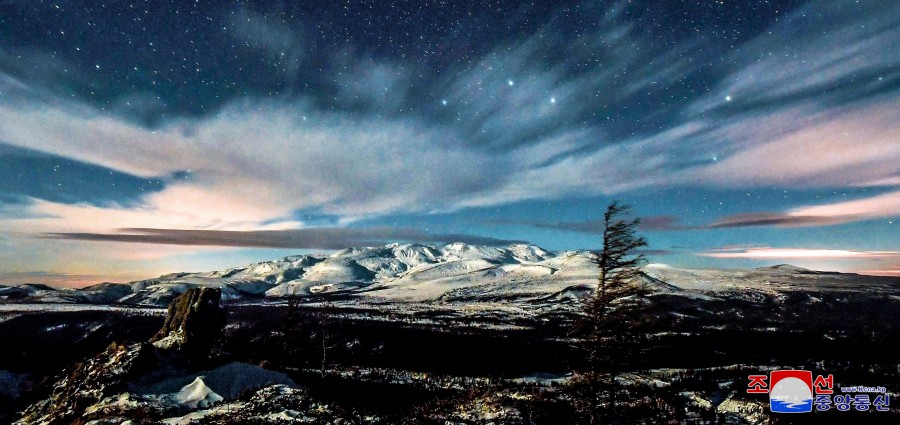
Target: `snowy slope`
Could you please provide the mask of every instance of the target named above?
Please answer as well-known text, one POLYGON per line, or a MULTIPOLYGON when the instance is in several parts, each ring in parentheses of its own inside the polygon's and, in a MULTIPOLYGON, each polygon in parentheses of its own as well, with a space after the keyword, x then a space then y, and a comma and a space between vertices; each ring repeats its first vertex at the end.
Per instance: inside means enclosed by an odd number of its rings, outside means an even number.
MULTIPOLYGON (((195 273, 175 273, 122 285, 102 284, 65 294, 65 299, 71 302, 120 303, 154 306, 165 306, 175 297, 191 288, 208 286, 220 288, 226 301, 269 297, 302 296, 339 292, 356 293, 371 299, 428 302, 458 297, 469 288, 482 296, 552 294, 573 285, 589 284, 595 276, 588 252, 552 252, 533 245, 516 244, 505 247, 493 247, 454 243, 442 246, 415 244, 390 244, 385 246, 348 248, 329 255, 300 255, 218 271, 195 273)), ((4 288, 1 292, 22 297, 50 299, 51 293, 36 294, 34 290, 25 291, 17 288, 4 288)), ((48 288, 56 300, 60 300, 63 293, 48 288)))
POLYGON ((232 399, 237 397, 245 391, 276 384, 296 387, 296 383, 284 374, 245 363, 233 362, 209 371, 171 379, 142 388, 135 388, 136 392, 142 395, 162 395, 167 403, 195 408, 207 406, 223 399, 232 399))
POLYGON ((824 272, 810 270, 788 265, 781 265, 745 270, 700 269, 693 270, 676 268, 661 264, 649 264, 643 269, 646 274, 675 288, 686 294, 702 294, 708 296, 738 298, 750 296, 754 294, 770 295, 792 292, 812 292, 863 293, 870 295, 900 295, 900 278, 861 275, 850 273, 824 272))

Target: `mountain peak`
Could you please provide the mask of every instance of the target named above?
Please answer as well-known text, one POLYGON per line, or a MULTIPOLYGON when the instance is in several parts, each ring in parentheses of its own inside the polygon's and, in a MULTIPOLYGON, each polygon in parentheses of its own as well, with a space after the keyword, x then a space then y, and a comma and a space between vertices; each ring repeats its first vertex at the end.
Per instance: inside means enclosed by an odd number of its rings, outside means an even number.
POLYGON ((799 273, 803 274, 812 273, 818 273, 812 270, 788 264, 779 264, 771 266, 758 268, 757 270, 765 270, 778 271, 790 273, 799 273))

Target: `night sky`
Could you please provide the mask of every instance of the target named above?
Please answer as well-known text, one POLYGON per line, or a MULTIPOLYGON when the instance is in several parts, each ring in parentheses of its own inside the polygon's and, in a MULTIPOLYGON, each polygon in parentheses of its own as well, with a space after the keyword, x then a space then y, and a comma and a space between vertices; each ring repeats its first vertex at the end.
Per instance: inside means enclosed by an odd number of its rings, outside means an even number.
POLYGON ((531 2, 503 1, 393 1, 301 2, 0 0, 0 283, 43 282, 67 286, 147 278, 170 272, 220 269, 291 254, 400 241, 495 244, 525 241, 550 249, 597 249, 598 221, 606 204, 615 198, 630 204, 642 219, 651 261, 683 267, 741 268, 786 263, 817 269, 900 276, 900 2, 892 0, 531 2))

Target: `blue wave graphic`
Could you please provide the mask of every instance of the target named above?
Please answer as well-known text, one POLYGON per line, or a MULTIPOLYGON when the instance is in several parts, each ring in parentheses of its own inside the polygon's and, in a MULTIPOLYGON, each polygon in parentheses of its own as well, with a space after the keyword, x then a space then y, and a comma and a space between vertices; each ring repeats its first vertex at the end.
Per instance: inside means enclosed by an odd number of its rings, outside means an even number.
POLYGON ((806 400, 797 402, 790 402, 778 400, 770 400, 770 409, 772 412, 783 413, 797 413, 810 412, 812 411, 813 401, 811 398, 806 400))

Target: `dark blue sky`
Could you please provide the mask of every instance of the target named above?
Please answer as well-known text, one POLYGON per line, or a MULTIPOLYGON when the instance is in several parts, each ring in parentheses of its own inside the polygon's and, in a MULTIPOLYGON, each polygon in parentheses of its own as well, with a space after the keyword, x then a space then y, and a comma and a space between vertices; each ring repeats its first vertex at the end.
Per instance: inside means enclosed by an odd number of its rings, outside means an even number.
POLYGON ((0 4, 0 283, 36 280, 75 285, 101 280, 127 280, 175 271, 220 268, 294 252, 391 241, 502 243, 525 240, 551 249, 597 248, 596 221, 612 198, 633 204, 651 244, 653 261, 693 267, 745 267, 786 262, 816 268, 900 275, 897 219, 900 202, 900 7, 894 1, 602 2, 438 2, 356 1, 337 3, 175 1, 171 2, 7 1, 0 4))

